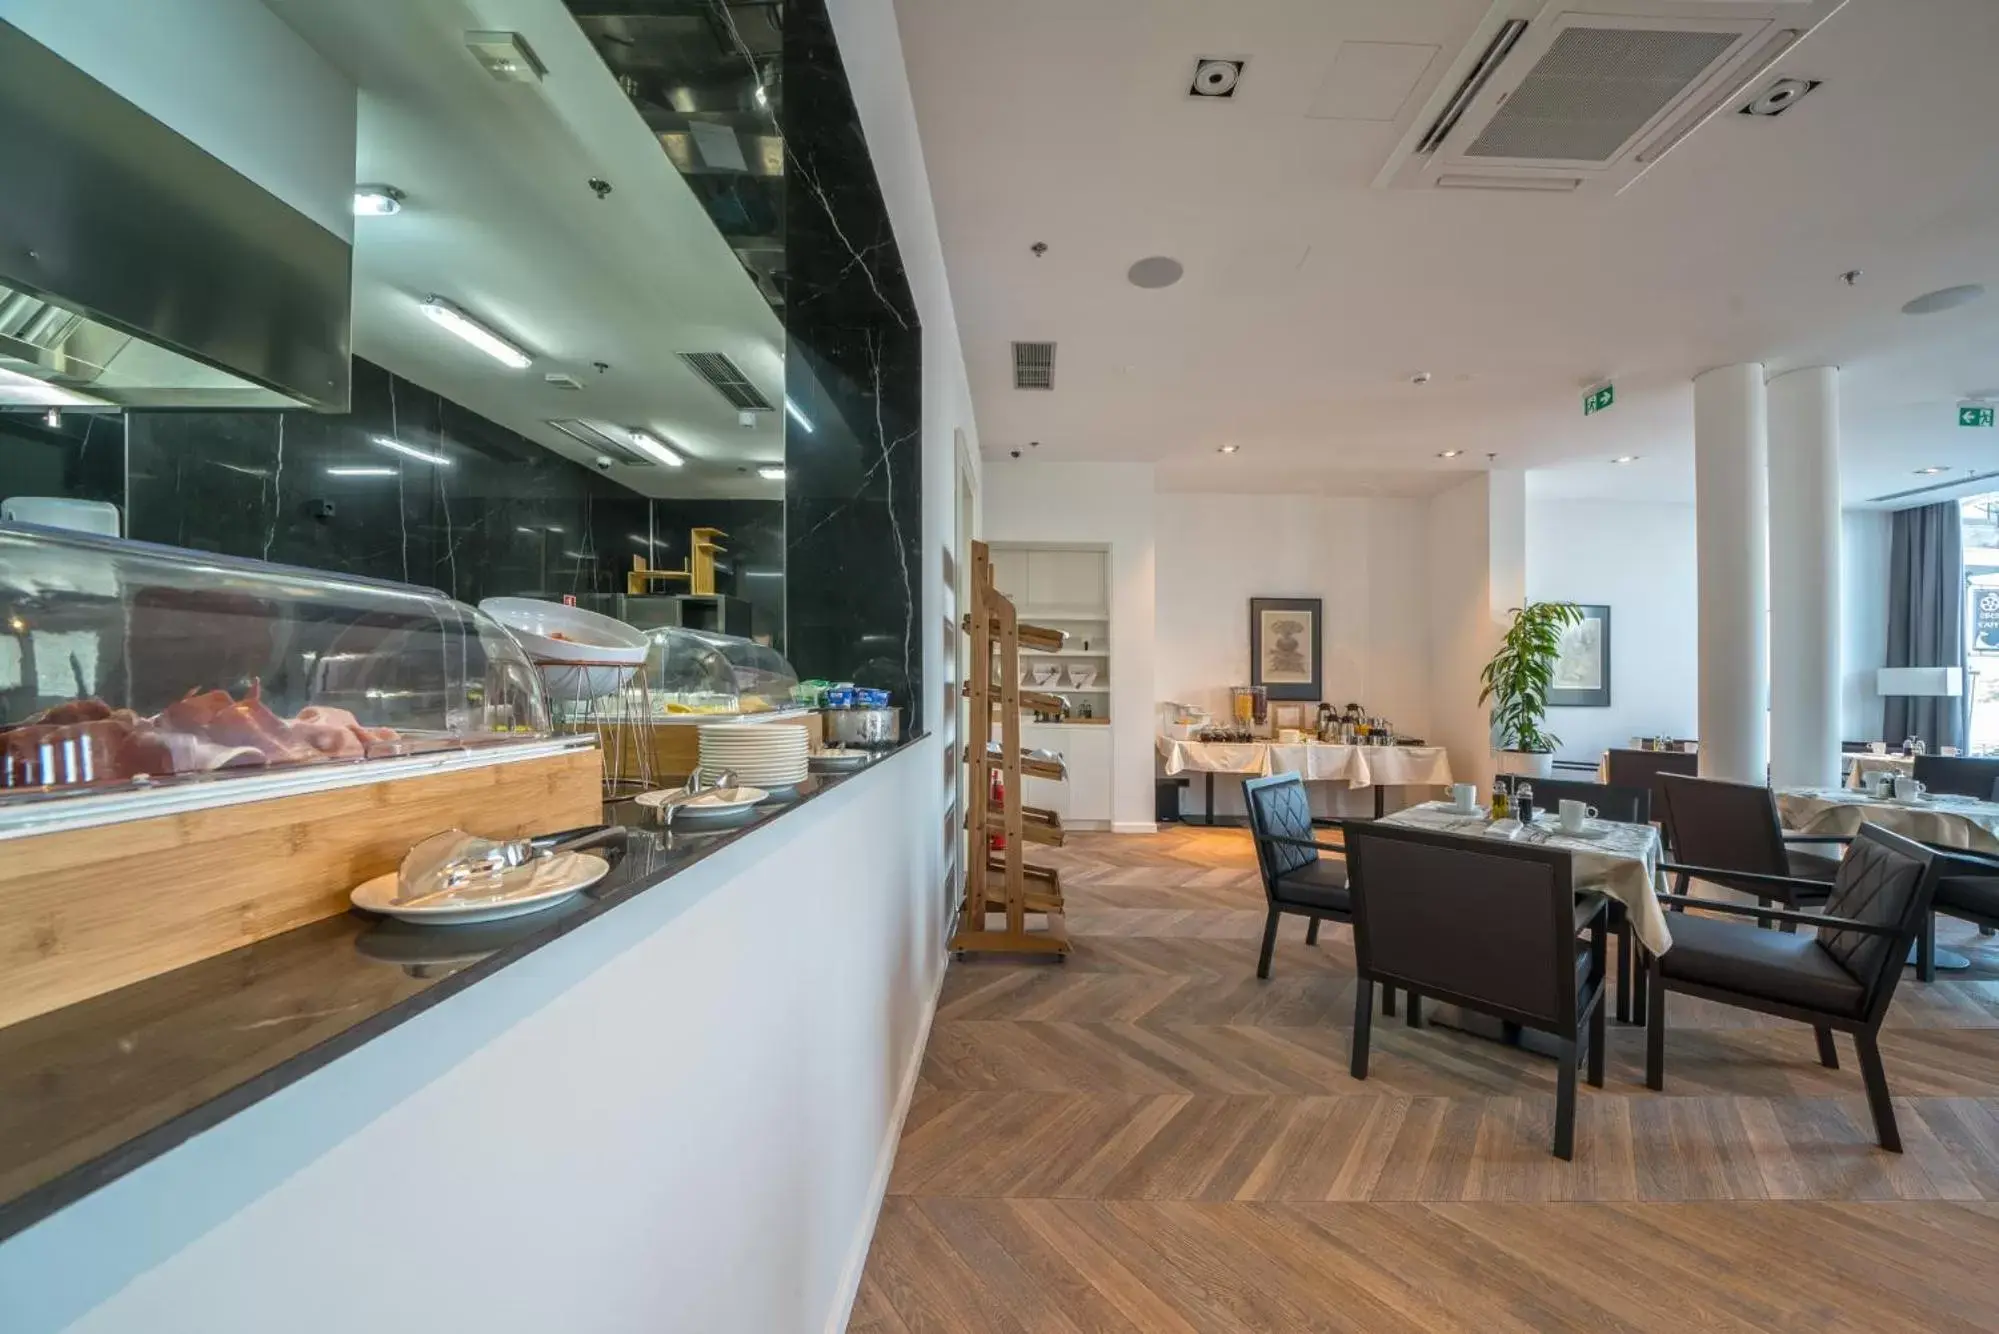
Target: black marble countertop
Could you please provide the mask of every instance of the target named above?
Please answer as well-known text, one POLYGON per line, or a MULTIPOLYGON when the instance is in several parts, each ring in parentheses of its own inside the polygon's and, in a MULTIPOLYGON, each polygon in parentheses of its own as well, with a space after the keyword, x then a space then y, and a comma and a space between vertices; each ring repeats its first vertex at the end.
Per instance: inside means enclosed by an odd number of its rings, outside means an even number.
POLYGON ((606 807, 606 819, 631 829, 628 845, 605 878, 578 897, 546 912, 489 924, 426 929, 350 911, 0 1030, 0 1240, 11 1236, 434 1005, 751 834, 829 790, 864 777, 896 751, 851 774, 810 776, 792 798, 767 802, 745 823, 715 830, 664 829, 655 813, 624 800, 606 807))

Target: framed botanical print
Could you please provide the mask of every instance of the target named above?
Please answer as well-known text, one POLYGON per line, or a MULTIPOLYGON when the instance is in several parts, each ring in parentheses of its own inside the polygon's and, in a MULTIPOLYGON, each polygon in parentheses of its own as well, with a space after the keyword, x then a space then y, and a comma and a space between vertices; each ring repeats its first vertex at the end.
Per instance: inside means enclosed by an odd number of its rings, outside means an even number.
POLYGON ((1250 685, 1264 687, 1270 700, 1318 701, 1324 697, 1322 674, 1322 600, 1318 598, 1251 598, 1250 603, 1250 685))
POLYGON ((1547 698, 1550 707, 1609 707, 1611 703, 1611 608, 1607 605, 1579 604, 1583 620, 1564 629, 1547 698))

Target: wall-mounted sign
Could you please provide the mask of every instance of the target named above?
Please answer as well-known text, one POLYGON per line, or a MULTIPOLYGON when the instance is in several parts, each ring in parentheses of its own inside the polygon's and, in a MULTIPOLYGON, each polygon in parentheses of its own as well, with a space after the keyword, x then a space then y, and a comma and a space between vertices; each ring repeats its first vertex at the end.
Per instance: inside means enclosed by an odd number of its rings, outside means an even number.
POLYGON ((1963 427, 1978 427, 1991 428, 1995 425, 1994 407, 1990 405, 1976 404, 1961 404, 1958 409, 1958 426, 1963 427))
POLYGON ((1609 408, 1614 402, 1614 386, 1608 382, 1600 387, 1585 393, 1582 400, 1583 406, 1583 414, 1587 416, 1609 408))
POLYGON ((1982 652, 1999 652, 1999 589, 1982 587, 1974 590, 1974 614, 1973 649, 1982 652))

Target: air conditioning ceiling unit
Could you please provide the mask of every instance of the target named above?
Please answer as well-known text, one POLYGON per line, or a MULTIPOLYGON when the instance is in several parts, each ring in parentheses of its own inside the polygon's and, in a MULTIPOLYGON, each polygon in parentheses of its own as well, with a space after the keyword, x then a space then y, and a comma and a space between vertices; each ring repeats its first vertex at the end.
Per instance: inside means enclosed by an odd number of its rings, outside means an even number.
POLYGON ((1513 189, 1542 192, 1616 193, 1630 184, 1714 115, 1751 96, 1788 51, 1847 2, 1834 0, 1494 0, 1485 17, 1442 76, 1374 182, 1378 188, 1513 189))

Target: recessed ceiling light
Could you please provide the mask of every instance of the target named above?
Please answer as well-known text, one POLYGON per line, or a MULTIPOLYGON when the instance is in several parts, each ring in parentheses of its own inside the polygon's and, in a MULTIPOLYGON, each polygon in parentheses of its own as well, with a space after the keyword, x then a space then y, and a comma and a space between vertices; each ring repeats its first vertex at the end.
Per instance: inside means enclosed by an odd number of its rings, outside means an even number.
POLYGON ((1441 459, 1454 459, 1460 456, 1465 452, 1459 448, 1438 452, 1437 457, 1441 459))
POLYGON ((497 80, 508 82, 539 83, 547 70, 533 49, 519 33, 508 31, 467 31, 465 35, 465 44, 482 66, 497 80))
POLYGON ((757 468, 758 476, 765 480, 776 481, 783 480, 786 475, 785 468, 781 465, 764 465, 757 468))
POLYGON ((397 470, 393 468, 372 466, 331 466, 324 469, 327 475, 337 477, 386 477, 396 475, 397 470))
POLYGON ((395 214, 400 211, 406 193, 396 187, 384 184, 358 186, 353 194, 352 211, 356 216, 386 216, 395 214))
POLYGON ((1914 470, 1915 474, 1921 476, 1931 476, 1943 473, 1948 470, 1945 466, 1933 465, 1914 470))
POLYGON ((1902 305, 1902 313, 1909 315, 1922 315, 1950 310, 1970 303, 1982 297, 1986 292, 1982 285, 1973 283, 1949 287, 1923 294, 1902 305))
POLYGON ((1791 77, 1781 77, 1750 101, 1739 108, 1739 114, 1757 117, 1774 117, 1782 114, 1803 97, 1818 87, 1823 81, 1791 77))
POLYGON ((1232 98, 1238 86, 1246 60, 1225 58, 1201 57, 1197 59, 1188 95, 1197 98, 1232 98))
POLYGON ((1617 456, 1611 462, 1621 465, 1629 464, 1638 461, 1640 456, 1633 455, 1617 456))
POLYGON ((440 296, 432 295, 427 298, 421 308, 426 316, 467 342, 513 369, 524 369, 532 364, 532 357, 519 347, 440 296))
POLYGON ((1421 371, 1411 376, 1410 384, 1420 386, 1429 384, 1433 378, 1432 373, 1427 371, 1421 371))
POLYGON ((1240 447, 1238 444, 1231 443, 1222 445, 1218 448, 1218 452, 1227 455, 1231 455, 1239 452, 1240 447))
POLYGON ((438 466, 450 466, 452 461, 445 456, 415 448, 388 436, 376 435, 370 437, 373 443, 379 446, 418 460, 438 466))
POLYGON ((1128 271, 1128 280, 1135 286, 1147 289, 1156 289, 1170 286, 1178 282, 1184 274, 1184 267, 1179 261, 1167 256, 1151 256, 1140 260, 1131 265, 1128 271))
POLYGON ((677 468, 683 466, 684 460, 654 435, 644 429, 626 428, 625 435, 633 447, 663 465, 677 468))

